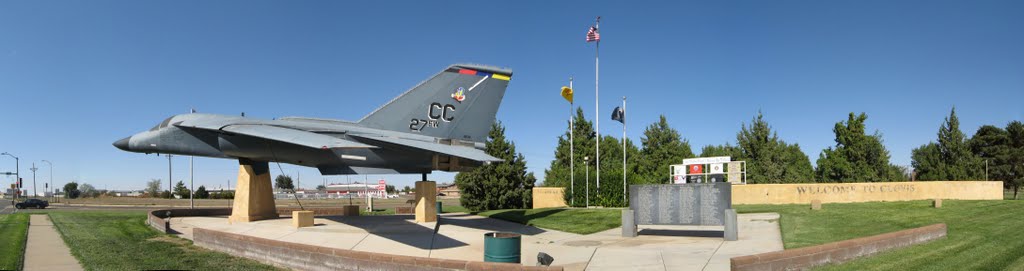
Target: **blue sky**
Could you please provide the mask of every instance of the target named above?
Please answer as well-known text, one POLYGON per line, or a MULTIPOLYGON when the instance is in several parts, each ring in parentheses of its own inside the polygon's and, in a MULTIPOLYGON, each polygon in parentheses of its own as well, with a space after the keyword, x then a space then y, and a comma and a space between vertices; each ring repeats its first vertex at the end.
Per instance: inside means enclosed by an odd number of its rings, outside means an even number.
MULTIPOLYGON (((735 142, 735 133, 761 109, 782 140, 799 144, 814 162, 823 148, 834 145, 833 126, 850 112, 867 112, 867 129, 880 132, 895 164, 909 165, 911 149, 934 140, 940 123, 955 105, 965 134, 972 135, 980 125, 1024 120, 1024 1, 710 1, 706 2, 568 1, 483 2, 479 1, 286 1, 1 1, 0 10, 0 150, 20 156, 22 177, 31 181, 30 163, 36 162, 40 190, 49 175, 41 160, 52 160, 56 184, 74 180, 109 189, 141 188, 151 178, 167 179, 167 161, 164 157, 124 152, 110 146, 113 141, 151 127, 166 117, 195 109, 203 113, 245 114, 250 117, 310 116, 354 120, 450 64, 465 62, 509 67, 516 71, 497 117, 539 178, 551 161, 557 136, 564 132, 568 106, 557 94, 570 75, 576 77, 577 103, 594 119, 594 44, 584 43, 584 34, 596 15, 601 15, 600 132, 620 136, 622 127, 607 116, 628 95, 627 136, 638 142, 644 127, 663 113, 698 153, 702 145, 735 142)), ((233 160, 196 158, 196 184, 215 188, 235 181, 237 165, 233 160)), ((282 165, 287 174, 300 174, 305 188, 324 180, 315 169, 282 165)), ((174 158, 174 180, 188 180, 188 158, 174 158)), ((384 178, 403 187, 419 177, 407 176, 368 176, 369 180, 384 178)), ((0 156, 0 171, 13 171, 13 158, 0 156)), ((432 178, 448 182, 453 174, 435 173, 432 178)), ((345 181, 345 177, 328 177, 331 182, 345 181)), ((13 177, 0 177, 3 183, 12 183, 13 177)))

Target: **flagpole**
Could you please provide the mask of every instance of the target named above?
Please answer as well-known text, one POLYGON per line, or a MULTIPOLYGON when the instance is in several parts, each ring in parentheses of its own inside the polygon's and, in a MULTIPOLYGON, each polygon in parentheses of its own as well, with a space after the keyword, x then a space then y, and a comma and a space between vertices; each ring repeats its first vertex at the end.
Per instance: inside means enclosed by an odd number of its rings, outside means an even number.
MULTIPOLYGON (((575 206, 574 205, 575 192, 574 187, 574 138, 573 134, 574 126, 573 114, 574 104, 572 100, 570 102, 569 115, 570 125, 569 129, 570 135, 570 160, 571 182, 571 190, 570 194, 572 195, 571 200, 571 205, 575 206)), ((569 87, 571 91, 573 84, 573 78, 574 77, 570 76, 570 82, 569 87)))
MULTIPOLYGON (((599 49, 600 39, 598 39, 595 49, 595 119, 596 123, 595 127, 596 141, 596 189, 599 196, 600 184, 600 137, 599 122, 600 118, 599 107, 599 92, 598 88, 599 76, 599 49)), ((596 20, 595 26, 600 32, 599 23, 600 17, 598 16, 596 20)))
POLYGON ((623 127, 622 145, 623 153, 623 196, 624 204, 626 201, 626 140, 625 142, 626 136, 626 122, 625 118, 626 104, 626 98, 627 97, 623 96, 623 108, 622 106, 623 113, 623 117, 622 121, 623 127))

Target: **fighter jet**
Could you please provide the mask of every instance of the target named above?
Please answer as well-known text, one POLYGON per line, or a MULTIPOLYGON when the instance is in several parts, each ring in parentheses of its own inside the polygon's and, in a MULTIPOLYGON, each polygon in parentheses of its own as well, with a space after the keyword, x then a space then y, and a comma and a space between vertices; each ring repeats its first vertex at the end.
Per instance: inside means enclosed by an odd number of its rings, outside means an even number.
POLYGON ((429 173, 434 170, 457 172, 470 170, 483 164, 502 161, 484 152, 484 143, 512 75, 512 70, 473 64, 454 64, 413 87, 355 122, 329 119, 298 117, 286 117, 268 120, 226 115, 194 113, 177 115, 167 118, 151 129, 114 142, 115 147, 128 152, 184 155, 258 161, 287 163, 318 168, 323 175, 429 173))

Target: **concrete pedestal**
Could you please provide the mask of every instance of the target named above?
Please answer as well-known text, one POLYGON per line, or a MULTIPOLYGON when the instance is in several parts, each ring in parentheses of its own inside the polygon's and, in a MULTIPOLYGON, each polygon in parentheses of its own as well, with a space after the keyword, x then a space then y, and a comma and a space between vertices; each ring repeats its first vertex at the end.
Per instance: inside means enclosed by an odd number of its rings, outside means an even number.
POLYGON ((738 225, 737 214, 735 209, 726 209, 724 217, 725 218, 724 225, 724 234, 723 236, 725 241, 738 241, 738 225))
POLYGON ((437 218, 436 207, 436 198, 437 192, 436 187, 436 183, 432 181, 420 181, 415 183, 415 197, 416 195, 415 219, 416 223, 435 222, 437 218))
POLYGON ((635 223, 634 211, 629 209, 622 210, 621 219, 622 237, 637 237, 638 233, 637 226, 635 223))
POLYGON ((309 227, 314 225, 314 212, 310 211, 293 211, 292 214, 293 226, 297 228, 305 227, 309 227))
POLYGON ((229 219, 229 223, 238 222, 248 222, 260 220, 277 218, 279 217, 276 211, 268 162, 262 161, 254 161, 246 159, 239 159, 239 167, 238 178, 233 205, 232 213, 229 219))

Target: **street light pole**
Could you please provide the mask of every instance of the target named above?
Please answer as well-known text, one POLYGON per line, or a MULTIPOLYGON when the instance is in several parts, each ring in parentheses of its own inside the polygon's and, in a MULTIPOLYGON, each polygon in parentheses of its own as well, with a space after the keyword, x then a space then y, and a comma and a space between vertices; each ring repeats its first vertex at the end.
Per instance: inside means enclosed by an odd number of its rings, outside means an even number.
POLYGON ((586 188, 585 186, 586 192, 586 207, 589 208, 589 161, 589 157, 585 155, 584 160, 585 170, 586 188))
MULTIPOLYGON (((10 156, 16 159, 16 184, 19 184, 21 180, 20 177, 20 165, 19 158, 7 152, 2 152, 4 153, 0 153, 0 155, 5 155, 10 156)), ((20 192, 20 187, 16 187, 17 188, 20 192)), ((18 197, 16 193, 15 198, 18 197)))

